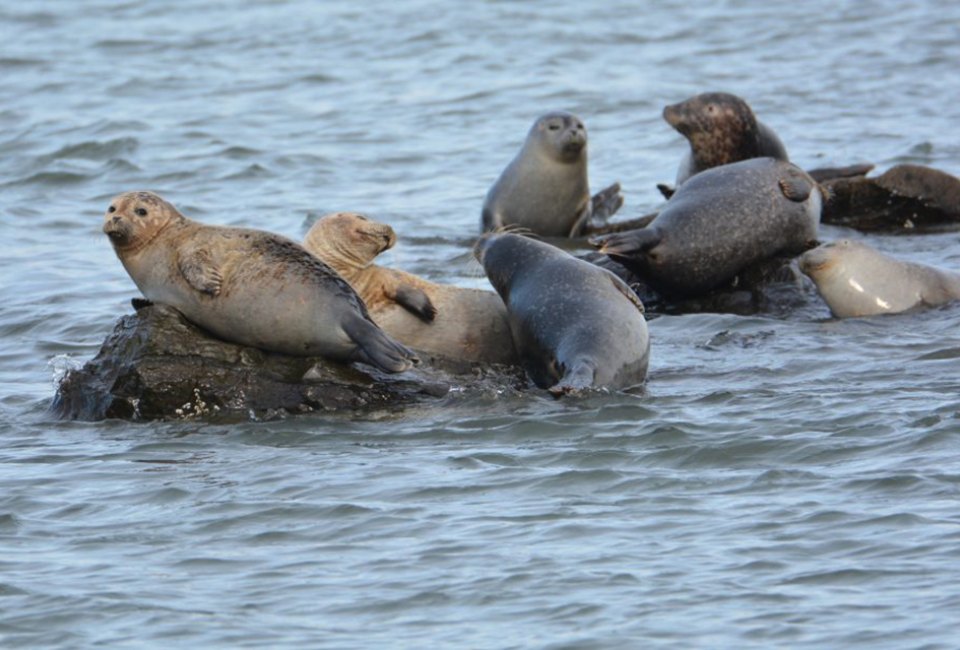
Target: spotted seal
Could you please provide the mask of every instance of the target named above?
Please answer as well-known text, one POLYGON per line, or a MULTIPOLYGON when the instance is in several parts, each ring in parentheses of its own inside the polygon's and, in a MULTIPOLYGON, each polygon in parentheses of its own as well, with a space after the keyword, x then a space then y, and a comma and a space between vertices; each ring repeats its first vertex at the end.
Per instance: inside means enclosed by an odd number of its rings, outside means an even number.
POLYGON ((591 197, 588 184, 587 161, 587 133, 583 123, 577 116, 566 112, 551 112, 540 117, 533 124, 520 151, 505 169, 486 195, 481 218, 481 231, 491 231, 504 226, 519 226, 539 235, 550 237, 577 237, 589 222, 601 221, 612 215, 624 203, 619 184, 614 184, 591 197))
POLYGON ((806 252, 800 258, 800 269, 812 279, 835 317, 842 318, 866 316, 887 313, 896 313, 922 306, 933 306, 960 299, 960 274, 921 264, 903 261, 891 257, 860 241, 845 239, 827 243, 806 252))
POLYGON ((106 213, 103 227, 125 269, 148 300, 173 306, 192 322, 229 341, 281 353, 300 356, 320 356, 345 362, 362 361, 388 372, 402 372, 418 361, 416 355, 384 334, 370 319, 366 307, 348 283, 298 244, 284 237, 258 230, 204 225, 184 217, 175 207, 154 193, 140 191, 121 194, 112 200, 106 213))
POLYGON ((515 346, 527 373, 536 385, 558 395, 576 392, 592 387, 625 388, 641 384, 645 379, 648 366, 650 342, 642 304, 631 289, 611 272, 575 257, 547 243, 509 232, 494 232, 483 235, 474 246, 474 254, 485 270, 490 281, 505 303, 515 346))
POLYGON ((367 305, 373 320, 391 336, 420 353, 467 361, 508 364, 519 364, 512 342, 505 306, 496 293, 489 291, 434 283, 407 272, 376 265, 373 259, 396 243, 396 235, 390 226, 352 212, 340 212, 322 216, 310 229, 304 239, 304 247, 330 266, 356 290, 367 305))

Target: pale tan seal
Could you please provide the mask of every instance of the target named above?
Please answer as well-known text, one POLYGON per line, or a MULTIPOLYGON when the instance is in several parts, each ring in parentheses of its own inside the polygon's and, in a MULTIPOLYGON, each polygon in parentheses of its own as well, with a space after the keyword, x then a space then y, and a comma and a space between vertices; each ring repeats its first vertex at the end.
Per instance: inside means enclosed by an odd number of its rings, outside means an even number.
POLYGON ((375 257, 394 245, 397 237, 391 227, 354 212, 340 212, 325 215, 311 227, 304 239, 304 247, 335 270, 352 285, 368 306, 372 319, 398 341, 422 353, 452 359, 490 363, 518 364, 503 303, 494 292, 433 283, 410 273, 373 264, 375 257))
POLYGON ((800 258, 800 269, 813 280, 834 316, 840 318, 857 317, 900 312, 923 306, 933 306, 960 299, 960 274, 925 265, 898 260, 883 253, 862 242, 845 239, 824 244, 803 254, 800 258))
POLYGON ((506 305, 514 341, 525 370, 536 385, 558 396, 591 388, 629 388, 643 383, 648 369, 650 342, 642 303, 628 286, 614 274, 546 243, 513 233, 497 232, 483 235, 475 245, 474 253, 506 305))
POLYGON ((174 307, 188 319, 225 340, 280 353, 301 356, 320 356, 345 362, 362 361, 389 372, 403 372, 417 361, 416 355, 384 334, 371 320, 362 301, 346 281, 296 243, 281 236, 258 230, 204 225, 184 217, 175 207, 152 192, 130 192, 114 197, 107 211, 103 228, 129 275, 148 300, 174 307))
POLYGON ((588 221, 602 221, 616 212, 623 202, 619 184, 614 184, 591 197, 588 183, 587 162, 587 133, 582 121, 575 115, 559 111, 546 114, 537 119, 529 131, 521 150, 505 169, 488 192, 482 209, 481 230, 487 232, 506 226, 518 226, 538 235, 550 237, 576 237, 581 235, 588 221))

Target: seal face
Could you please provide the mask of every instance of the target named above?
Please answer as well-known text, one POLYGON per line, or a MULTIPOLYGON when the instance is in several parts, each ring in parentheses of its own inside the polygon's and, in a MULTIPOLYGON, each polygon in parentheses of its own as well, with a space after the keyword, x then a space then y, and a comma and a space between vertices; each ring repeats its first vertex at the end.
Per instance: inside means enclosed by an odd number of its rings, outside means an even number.
POLYGON ((682 102, 664 107, 663 118, 689 141, 690 149, 679 168, 676 182, 678 186, 692 176, 709 168, 758 157, 770 157, 787 162, 788 156, 783 143, 770 128, 758 121, 750 107, 742 98, 728 93, 712 92, 697 95, 682 102))
POLYGON ((392 373, 405 370, 418 360, 411 351, 386 336, 370 319, 364 304, 347 282, 297 244, 285 238, 259 230, 202 225, 183 216, 169 203, 151 192, 130 192, 115 197, 107 210, 103 228, 121 262, 147 300, 175 307, 189 320, 228 341, 296 356, 321 356, 342 361, 362 361, 392 373))
POLYGON ((642 303, 624 282, 608 271, 573 256, 551 245, 509 232, 484 234, 477 243, 473 251, 506 306, 514 342, 524 368, 536 385, 559 395, 593 387, 624 388, 641 384, 645 380, 649 357, 649 338, 642 303))
POLYGON ((701 295, 732 279, 746 267, 777 255, 796 255, 808 249, 816 239, 822 203, 821 190, 805 172, 790 163, 767 158, 758 158, 713 168, 698 174, 682 185, 652 222, 645 228, 593 238, 590 243, 668 296, 687 297, 701 295))
POLYGON ((454 360, 517 365, 519 361, 514 349, 505 307, 499 297, 493 292, 433 283, 410 273, 373 264, 375 257, 396 244, 396 235, 391 227, 354 212, 326 214, 311 227, 304 239, 304 247, 330 266, 354 288, 365 302, 374 321, 392 337, 419 352, 454 360))
POLYGON ((592 208, 587 175, 587 133, 582 121, 574 115, 566 112, 552 112, 538 118, 532 126, 520 151, 503 172, 487 194, 482 211, 482 231, 489 231, 505 226, 519 226, 543 236, 562 237, 577 236, 590 217, 592 208))
POLYGON ((875 249, 863 242, 845 239, 824 244, 803 254, 800 258, 800 267, 814 282, 834 316, 841 318, 868 316, 886 313, 897 313, 923 306, 933 306, 960 299, 960 274, 920 264, 898 260, 875 249))

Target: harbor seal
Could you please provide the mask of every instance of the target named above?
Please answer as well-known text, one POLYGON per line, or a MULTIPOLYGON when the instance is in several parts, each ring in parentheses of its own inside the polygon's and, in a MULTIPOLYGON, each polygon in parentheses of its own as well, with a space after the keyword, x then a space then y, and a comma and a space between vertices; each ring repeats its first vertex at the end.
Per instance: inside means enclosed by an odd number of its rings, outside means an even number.
POLYGON ((413 352, 389 338, 373 323, 357 293, 331 269, 290 239, 259 230, 204 225, 186 218, 175 207, 154 193, 141 191, 122 194, 113 199, 105 215, 103 228, 123 265, 147 300, 172 306, 191 321, 227 341, 296 356, 320 356, 345 362, 361 361, 393 373, 406 370, 419 360, 413 352))
POLYGON ((784 161, 789 160, 785 147, 774 131, 757 119, 747 102, 735 95, 721 92, 711 92, 697 95, 679 103, 666 106, 663 111, 663 118, 688 140, 690 148, 682 161, 677 174, 676 185, 680 185, 693 175, 713 167, 758 157, 770 157, 784 161))
POLYGON ((549 244, 510 232, 495 232, 483 235, 474 246, 474 254, 485 270, 490 281, 505 303, 515 346, 527 373, 534 383, 558 396, 594 387, 625 388, 644 383, 648 366, 650 342, 642 304, 630 288, 613 273, 571 255, 549 244))
POLYGON ((538 235, 552 237, 578 237, 589 221, 596 223, 613 215, 623 202, 619 184, 612 185, 591 198, 588 182, 587 163, 587 133, 582 121, 575 115, 565 112, 552 112, 539 117, 532 126, 520 151, 505 169, 486 195, 482 211, 481 228, 484 233, 505 226, 520 226, 538 235))
POLYGON ((489 291, 433 283, 410 273, 375 265, 373 259, 396 243, 396 235, 391 227, 351 211, 325 215, 311 227, 304 239, 304 247, 331 267, 354 288, 365 302, 374 321, 391 336, 420 353, 467 361, 519 365, 519 360, 514 350, 505 307, 497 294, 489 291))
POLYGON ((756 158, 706 170, 692 177, 680 187, 658 215, 644 228, 591 238, 591 244, 647 281, 658 291, 672 297, 690 297, 701 295, 733 279, 746 267, 777 255, 797 255, 811 247, 816 239, 823 198, 819 186, 802 170, 790 163, 769 158, 756 158))
POLYGON ((862 242, 846 239, 824 244, 803 254, 799 261, 801 270, 812 279, 834 316, 841 318, 867 316, 886 313, 896 313, 922 306, 933 306, 960 299, 960 273, 948 271, 929 266, 895 259, 862 242))

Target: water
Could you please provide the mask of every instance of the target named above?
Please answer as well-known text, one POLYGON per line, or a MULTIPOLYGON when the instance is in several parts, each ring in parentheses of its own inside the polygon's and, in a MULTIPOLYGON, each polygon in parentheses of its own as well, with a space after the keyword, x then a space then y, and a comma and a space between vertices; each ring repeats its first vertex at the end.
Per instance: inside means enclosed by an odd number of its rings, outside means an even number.
MULTIPOLYGON (((47 413, 57 374, 90 358, 136 292, 99 229, 110 196, 149 187, 202 221, 267 228, 299 239, 316 216, 337 209, 360 210, 395 226, 401 244, 383 261, 447 283, 483 287, 486 281, 467 255, 485 193, 539 114, 556 108, 577 112, 590 132, 592 187, 620 180, 627 196, 623 216, 644 214, 659 203, 654 184, 672 180, 684 143, 660 118, 661 107, 706 89, 743 94, 801 165, 918 162, 960 175, 958 78, 960 6, 955 3, 664 3, 364 2, 5 2, 0 3, 0 193, 0 274, 0 646, 9 647, 623 648, 630 647, 955 648, 960 542, 960 342, 955 305, 916 314, 837 322, 816 302, 784 318, 706 314, 661 317, 650 322, 653 349, 646 393, 557 401, 542 396, 460 399, 361 418, 317 416, 227 425, 190 421, 148 424, 55 422, 47 413)), ((875 246, 910 259, 960 269, 960 233, 869 239, 875 246)), ((825 227, 823 239, 858 234, 825 227)))

